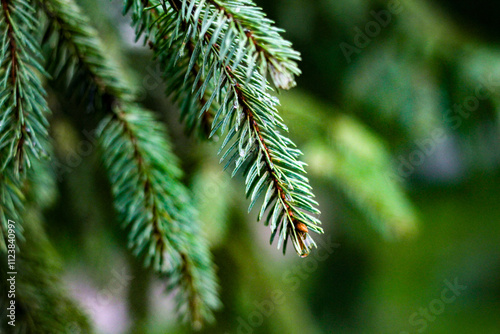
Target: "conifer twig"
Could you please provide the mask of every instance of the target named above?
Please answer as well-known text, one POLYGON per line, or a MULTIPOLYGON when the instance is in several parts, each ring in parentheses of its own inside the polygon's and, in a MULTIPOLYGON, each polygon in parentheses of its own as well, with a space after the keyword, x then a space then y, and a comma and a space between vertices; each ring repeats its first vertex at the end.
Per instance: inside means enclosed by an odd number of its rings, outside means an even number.
POLYGON ((45 155, 45 151, 42 142, 48 135, 48 122, 46 117, 49 112, 44 96, 45 92, 38 77, 36 72, 45 73, 39 62, 41 56, 38 43, 34 38, 38 22, 35 16, 35 12, 29 2, 14 0, 1 0, 0 9, 0 33, 2 37, 0 51, 0 108, 2 112, 0 119, 0 150, 5 151, 2 155, 1 167, 2 173, 12 160, 15 177, 24 177, 25 170, 31 166, 33 158, 39 158, 45 155))
MULTIPOLYGON (((303 163, 298 160, 301 153, 290 140, 279 132, 288 130, 275 109, 279 102, 266 92, 270 87, 256 69, 253 49, 247 46, 248 37, 246 33, 233 28, 235 18, 210 1, 148 1, 149 7, 144 9, 144 2, 137 0, 128 0, 124 10, 132 9, 138 39, 144 31, 147 39, 153 41, 155 54, 165 68, 165 72, 178 80, 184 78, 183 85, 170 86, 176 96, 188 90, 192 91, 195 99, 204 101, 200 110, 187 99, 180 101, 183 113, 188 112, 194 117, 202 117, 207 110, 217 110, 213 119, 211 137, 219 131, 223 134, 228 130, 220 151, 231 142, 221 161, 227 159, 226 168, 234 163, 233 175, 245 165, 246 191, 251 200, 250 210, 261 195, 265 193, 259 219, 268 211, 266 223, 270 225, 272 232, 271 242, 278 233, 278 247, 284 244, 283 251, 290 236, 296 251, 304 257, 315 244, 308 234, 309 230, 322 233, 319 220, 311 214, 319 214, 305 172, 303 163), (194 44, 194 52, 188 52, 190 58, 185 61, 185 50, 190 44, 194 44), (203 98, 208 90, 211 94, 208 99, 203 98)), ((267 41, 272 45, 281 45, 280 39, 267 41)), ((240 18, 238 22, 250 22, 251 17, 246 21, 240 18)))

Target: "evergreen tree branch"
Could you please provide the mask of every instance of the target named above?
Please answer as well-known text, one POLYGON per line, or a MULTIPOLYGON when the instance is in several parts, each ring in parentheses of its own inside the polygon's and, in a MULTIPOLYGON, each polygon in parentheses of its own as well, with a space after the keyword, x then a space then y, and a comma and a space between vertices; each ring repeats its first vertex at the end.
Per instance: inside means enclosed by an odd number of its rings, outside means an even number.
POLYGON ((0 31, 2 38, 0 54, 0 107, 2 114, 0 121, 0 149, 7 151, 2 156, 1 167, 2 171, 6 170, 6 166, 13 160, 14 176, 19 177, 32 165, 32 159, 45 155, 42 141, 48 137, 48 123, 46 116, 49 112, 44 96, 45 92, 37 75, 36 71, 46 74, 39 62, 41 56, 38 44, 34 37, 38 22, 34 15, 35 11, 28 2, 15 0, 2 0, 0 8, 0 31))
POLYGON ((144 257, 146 265, 151 266, 163 276, 168 277, 169 289, 177 289, 178 310, 195 326, 199 326, 203 321, 212 319, 211 311, 218 306, 217 289, 213 265, 211 261, 208 248, 198 230, 198 222, 186 189, 179 180, 181 176, 176 160, 170 151, 165 132, 150 113, 136 105, 131 91, 102 52, 101 44, 87 20, 73 2, 64 0, 46 0, 40 2, 51 23, 45 42, 50 43, 51 32, 57 32, 56 43, 59 47, 50 58, 51 67, 56 78, 69 80, 69 87, 78 87, 79 100, 90 100, 91 105, 98 110, 105 111, 108 115, 102 120, 98 130, 103 159, 111 182, 115 205, 123 225, 130 229, 129 244, 136 255, 144 257))
POLYGON ((130 228, 130 247, 134 249, 136 255, 144 255, 147 266, 152 265, 156 271, 168 275, 171 290, 176 287, 181 289, 178 300, 179 309, 197 328, 204 319, 210 319, 210 309, 217 307, 216 287, 213 271, 206 247, 201 239, 196 226, 187 220, 195 215, 188 206, 189 199, 184 188, 179 182, 180 172, 173 163, 175 159, 169 150, 163 132, 154 118, 143 110, 137 107, 129 105, 117 108, 116 117, 108 117, 101 125, 100 136, 104 153, 107 157, 104 161, 109 173, 115 196, 117 211, 121 213, 123 223, 130 228))
POLYGON ((169 0, 170 4, 179 12, 180 11, 187 16, 195 15, 190 18, 191 21, 198 19, 194 11, 189 12, 190 4, 194 4, 192 9, 208 4, 213 6, 219 14, 216 16, 225 18, 234 34, 242 37, 242 42, 248 53, 248 58, 252 59, 251 66, 256 66, 261 74, 264 78, 269 74, 274 84, 278 88, 289 89, 296 85, 294 77, 302 74, 296 62, 300 60, 300 54, 296 51, 292 49, 292 44, 288 41, 282 38, 280 34, 285 31, 274 26, 274 22, 266 17, 265 13, 250 0, 241 0, 237 1, 227 0, 214 0, 192 1, 184 2, 180 0, 169 0))
POLYGON ((221 161, 227 158, 226 169, 234 162, 233 177, 241 167, 246 166, 246 193, 251 199, 250 210, 261 195, 265 194, 259 217, 259 221, 268 210, 266 224, 270 225, 272 232, 271 243, 278 233, 278 248, 283 244, 286 251, 286 243, 290 235, 297 253, 305 257, 315 244, 308 233, 310 229, 321 234, 320 221, 312 215, 319 214, 302 163, 298 159, 301 153, 290 140, 279 132, 287 130, 276 110, 278 100, 265 92, 271 89, 255 68, 253 59, 246 45, 247 36, 236 33, 231 27, 232 17, 226 17, 223 12, 209 3, 202 1, 170 1, 170 6, 162 1, 148 1, 154 5, 144 9, 142 0, 126 1, 125 10, 133 9, 132 15, 138 35, 145 32, 146 38, 154 42, 154 52, 165 68, 165 73, 177 78, 184 77, 184 84, 173 88, 178 95, 187 90, 196 91, 195 99, 205 95, 208 86, 213 89, 210 97, 200 110, 192 109, 187 111, 201 117, 206 110, 217 109, 212 125, 211 135, 229 129, 219 152, 231 142, 221 161), (184 51, 190 40, 195 46, 185 69, 186 61, 182 62, 184 51), (192 70, 196 64, 200 67, 191 87, 188 79, 193 77, 192 70), (182 65, 176 67, 177 61, 182 65))
POLYGON ((216 6, 230 20, 231 28, 239 33, 243 32, 248 39, 247 46, 253 57, 261 75, 265 78, 268 72, 276 88, 289 89, 297 85, 293 77, 300 75, 301 72, 296 62, 301 60, 299 53, 292 48, 292 44, 288 41, 282 38, 280 34, 285 31, 274 26, 274 22, 266 17, 264 12, 250 0, 231 1, 225 0, 210 0, 209 2, 216 6))

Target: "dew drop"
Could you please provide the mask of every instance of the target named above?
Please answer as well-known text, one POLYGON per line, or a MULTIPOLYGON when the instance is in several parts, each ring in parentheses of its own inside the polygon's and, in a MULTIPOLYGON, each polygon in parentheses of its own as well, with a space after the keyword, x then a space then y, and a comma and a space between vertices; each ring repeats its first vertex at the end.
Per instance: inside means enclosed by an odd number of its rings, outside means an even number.
POLYGON ((238 124, 242 122, 245 116, 245 115, 243 111, 239 113, 238 114, 238 124))

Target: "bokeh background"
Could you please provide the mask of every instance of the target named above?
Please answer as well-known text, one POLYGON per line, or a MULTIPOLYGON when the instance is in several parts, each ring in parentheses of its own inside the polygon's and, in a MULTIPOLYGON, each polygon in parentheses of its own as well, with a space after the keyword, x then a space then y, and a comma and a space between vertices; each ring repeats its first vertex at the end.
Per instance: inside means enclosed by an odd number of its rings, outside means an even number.
MULTIPOLYGON (((140 93, 142 103, 156 112, 164 120, 186 173, 184 181, 191 189, 212 248, 220 280, 223 308, 216 313, 216 323, 204 328, 200 333, 429 333, 500 333, 500 37, 499 2, 486 0, 464 1, 292 0, 256 1, 282 29, 303 57, 298 86, 289 92, 279 92, 282 115, 290 129, 290 136, 302 150, 320 208, 325 235, 315 236, 320 248, 307 259, 299 259, 291 248, 285 257, 268 243, 269 229, 256 221, 256 211, 248 215, 242 179, 223 172, 216 156, 217 145, 188 136, 179 122, 179 112, 165 95, 158 65, 152 60, 150 51, 134 41, 129 18, 121 16, 121 1, 80 0, 104 39, 107 52, 117 59, 140 93)), ((79 110, 55 100, 50 102, 55 111, 52 129, 58 158, 67 168, 59 172, 60 197, 46 215, 48 233, 63 263, 65 288, 83 305, 99 333, 191 333, 190 327, 177 323, 171 297, 165 294, 161 283, 128 253, 125 234, 116 221, 107 184, 93 144, 92 125, 85 122, 85 110, 81 109, 82 121, 75 125, 64 113, 64 109, 79 110)))

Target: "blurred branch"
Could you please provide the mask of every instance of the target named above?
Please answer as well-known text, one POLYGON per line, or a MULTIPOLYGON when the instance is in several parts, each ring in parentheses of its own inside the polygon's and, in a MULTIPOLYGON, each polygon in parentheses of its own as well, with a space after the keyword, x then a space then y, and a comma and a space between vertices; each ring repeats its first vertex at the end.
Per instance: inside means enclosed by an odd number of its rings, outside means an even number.
MULTIPOLYGON (((61 270, 59 258, 49 242, 43 227, 41 208, 48 204, 51 196, 47 194, 43 200, 39 197, 40 193, 37 189, 44 187, 46 191, 50 191, 49 187, 45 188, 52 177, 41 171, 44 181, 40 185, 36 179, 30 186, 28 201, 23 213, 24 240, 16 239, 17 245, 15 268, 17 273, 15 284, 16 319, 15 324, 20 333, 38 333, 42 334, 63 333, 94 333, 86 317, 72 299, 68 295, 60 279, 61 270)), ((1 290, 6 293, 0 296, 1 314, 3 319, 7 319, 6 310, 8 306, 7 293, 10 289, 7 272, 13 271, 7 268, 7 261, 0 261, 1 290)), ((2 331, 10 331, 12 327, 2 320, 2 331)))
POLYGON ((402 179, 393 168, 391 161, 391 156, 385 144, 373 133, 355 119, 337 112, 331 117, 326 112, 329 108, 316 101, 310 96, 303 94, 290 94, 283 96, 283 109, 304 131, 299 133, 310 142, 305 149, 306 154, 309 158, 312 173, 328 180, 338 186, 377 229, 387 236, 397 237, 413 234, 416 230, 417 218, 415 209, 405 194, 400 183, 402 179), (308 115, 304 118, 301 111, 305 104, 309 107, 308 115), (326 133, 322 136, 318 136, 323 128, 326 133))

